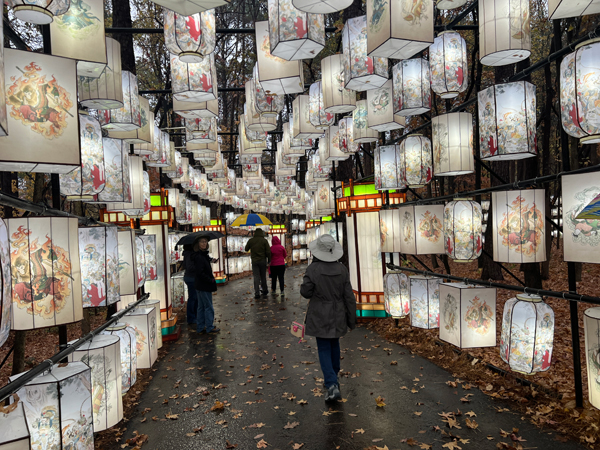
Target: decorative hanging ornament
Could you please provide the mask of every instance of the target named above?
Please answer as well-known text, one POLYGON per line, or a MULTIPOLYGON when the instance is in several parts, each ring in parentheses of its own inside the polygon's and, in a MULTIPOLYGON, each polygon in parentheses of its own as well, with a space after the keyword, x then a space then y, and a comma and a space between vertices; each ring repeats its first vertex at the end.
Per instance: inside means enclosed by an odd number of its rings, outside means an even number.
POLYGON ((384 132, 404 128, 406 123, 406 118, 394 113, 394 105, 392 100, 393 96, 393 87, 392 80, 387 80, 385 84, 379 88, 367 91, 368 115, 368 126, 373 129, 379 132, 384 132))
POLYGON ((400 116, 405 116, 423 114, 431 109, 431 94, 429 65, 427 61, 421 58, 415 58, 401 61, 393 67, 393 84, 394 114, 400 116))
MULTIPOLYGON (((180 61, 177 56, 171 54, 170 61, 173 98, 178 101, 184 102, 183 108, 191 110, 198 109, 201 105, 195 106, 200 102, 209 102, 217 99, 217 82, 216 67, 214 58, 214 54, 210 54, 197 63, 187 63, 180 61)), ((202 116, 209 115, 208 113, 203 113, 202 116)))
POLYGON ((149 100, 142 96, 139 96, 141 119, 141 127, 128 132, 109 130, 108 132, 108 136, 113 138, 126 140, 126 142, 135 144, 142 143, 140 144, 151 143, 153 140, 153 130, 155 119, 154 113, 150 109, 149 100))
POLYGON ((443 227, 445 251, 448 256, 457 262, 469 262, 475 260, 481 255, 483 246, 482 241, 482 210, 480 204, 468 199, 459 199, 449 202, 445 207, 443 227))
POLYGON ((418 275, 409 277, 410 295, 410 314, 411 326, 420 328, 429 329, 439 328, 440 322, 439 318, 440 308, 440 284, 443 280, 439 278, 418 275))
POLYGON ((430 139, 418 134, 408 135, 408 136, 401 141, 397 148, 398 155, 397 159, 399 166, 400 180, 401 184, 406 185, 411 188, 419 188, 424 186, 431 181, 433 174, 432 148, 430 139))
POLYGON ((255 93, 255 82, 251 80, 245 84, 246 98, 247 100, 244 106, 245 125, 247 129, 252 131, 263 132, 263 133, 274 130, 277 126, 277 114, 262 114, 256 109, 254 91, 255 93))
POLYGON ((70 0, 37 0, 33 2, 29 0, 6 0, 5 2, 9 7, 13 8, 13 12, 16 18, 26 22, 41 25, 49 24, 53 22, 54 16, 66 14, 70 7, 70 0))
POLYGON ((310 95, 298 95, 293 101, 292 106, 293 116, 291 120, 292 124, 292 139, 315 139, 319 138, 323 135, 323 131, 317 128, 311 123, 310 116, 310 95))
POLYGON ((218 101, 217 99, 204 102, 182 101, 178 100, 173 96, 173 111, 180 116, 184 118, 213 117, 218 117, 219 113, 218 101))
POLYGON ((325 112, 323 100, 323 93, 321 80, 311 84, 309 92, 309 118, 312 125, 316 128, 321 130, 325 130, 335 122, 335 114, 325 112))
POLYGON ((386 213, 380 212, 380 232, 382 244, 386 244, 386 250, 414 255, 433 254, 444 254, 443 225, 444 205, 428 205, 426 206, 404 206, 386 213))
POLYGON ((121 47, 119 42, 111 38, 105 37, 106 49, 106 55, 107 63, 101 73, 94 76, 78 76, 78 93, 79 101, 82 106, 93 109, 117 109, 123 107, 123 92, 122 79, 121 56, 121 47))
POLYGON ((469 113, 451 113, 434 117, 432 120, 432 135, 434 166, 434 176, 451 176, 467 174, 474 172, 473 143, 473 132, 472 115, 469 113))
POLYGON ((400 175, 398 170, 397 151, 397 145, 389 145, 385 146, 378 146, 374 152, 374 168, 375 190, 382 190, 406 189, 406 186, 401 184, 400 179, 400 175))
POLYGON ((466 42, 458 32, 452 31, 446 31, 441 33, 435 38, 434 42, 429 48, 429 61, 431 81, 431 89, 443 99, 449 99, 457 97, 460 93, 465 92, 468 86, 468 68, 467 49, 466 42))
POLYGON ((379 138, 379 133, 375 130, 369 127, 368 120, 368 104, 367 100, 360 100, 356 102, 356 108, 353 112, 352 118, 353 120, 353 130, 354 142, 357 144, 375 142, 377 142, 379 138))
POLYGON ((100 122, 103 128, 108 130, 123 131, 131 131, 141 127, 141 114, 138 90, 137 76, 127 71, 122 71, 122 77, 123 99, 123 107, 116 109, 111 109, 99 110, 100 122))
POLYGON ((202 62, 204 57, 214 52, 216 41, 215 13, 212 9, 200 13, 196 13, 188 16, 179 14, 165 7, 164 12, 164 28, 165 44, 170 53, 177 56, 182 63, 198 63, 202 62))
POLYGON ((321 63, 322 77, 323 104, 325 112, 330 113, 348 113, 353 111, 356 107, 356 91, 344 88, 343 55, 337 54, 322 59, 321 63))

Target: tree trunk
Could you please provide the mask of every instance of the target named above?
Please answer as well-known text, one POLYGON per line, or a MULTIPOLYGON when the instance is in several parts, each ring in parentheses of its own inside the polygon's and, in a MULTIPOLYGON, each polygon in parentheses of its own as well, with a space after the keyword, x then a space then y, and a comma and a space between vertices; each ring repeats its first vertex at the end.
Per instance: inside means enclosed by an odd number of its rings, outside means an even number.
MULTIPOLYGON (((133 42, 133 35, 128 33, 117 33, 112 36, 121 44, 121 58, 122 70, 131 72, 136 75, 136 70, 134 49, 133 42)), ((130 5, 130 1, 114 0, 112 1, 113 13, 113 27, 133 28, 132 23, 130 5)))

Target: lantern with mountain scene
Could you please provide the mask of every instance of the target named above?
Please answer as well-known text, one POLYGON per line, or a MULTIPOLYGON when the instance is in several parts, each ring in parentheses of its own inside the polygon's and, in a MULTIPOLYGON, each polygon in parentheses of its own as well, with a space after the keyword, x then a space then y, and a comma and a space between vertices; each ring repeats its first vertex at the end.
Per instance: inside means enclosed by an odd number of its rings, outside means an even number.
POLYGON ((418 134, 412 134, 403 139, 400 143, 397 148, 400 179, 401 184, 413 188, 419 188, 425 186, 431 181, 433 174, 432 147, 430 139, 418 134))
POLYGON ((205 57, 214 51, 216 41, 215 14, 214 10, 208 10, 203 12, 190 15, 185 15, 179 14, 170 9, 164 8, 164 28, 165 44, 170 53, 177 56, 182 63, 197 63, 202 62, 205 57))
POLYGON ((440 320, 440 284, 443 280, 440 278, 417 275, 409 277, 410 297, 410 318, 412 326, 426 329, 439 328, 440 320))
POLYGON ((408 278, 404 273, 387 273, 383 278, 385 311, 395 319, 406 317, 410 312, 410 300, 408 278))
POLYGON ((448 256, 457 262, 469 262, 474 260, 480 256, 482 252, 482 210, 479 204, 469 199, 457 199, 448 203, 445 207, 443 225, 445 251, 448 256))
POLYGON ((468 68, 467 49, 466 42, 458 32, 452 31, 446 31, 441 33, 435 38, 434 42, 429 48, 429 60, 431 83, 431 89, 443 99, 447 99, 454 98, 467 89, 468 85, 468 68))
POLYGON ((473 143, 473 132, 472 115, 469 113, 451 113, 437 116, 432 119, 432 136, 434 167, 434 176, 450 176, 467 174, 474 172, 473 143))
POLYGON ((421 58, 415 58, 401 61, 393 67, 393 94, 394 114, 401 116, 405 116, 423 114, 431 109, 431 92, 429 63, 425 60, 421 58))

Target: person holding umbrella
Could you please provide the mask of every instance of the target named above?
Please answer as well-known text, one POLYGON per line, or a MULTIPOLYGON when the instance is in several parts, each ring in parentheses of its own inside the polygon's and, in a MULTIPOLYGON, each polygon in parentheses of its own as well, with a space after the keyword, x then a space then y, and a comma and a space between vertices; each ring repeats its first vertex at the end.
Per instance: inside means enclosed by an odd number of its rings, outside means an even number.
POLYGON ((265 233, 261 228, 257 228, 254 232, 254 237, 249 240, 245 247, 245 251, 251 253, 252 268, 254 280, 255 299, 260 299, 261 287, 263 296, 266 298, 268 292, 266 272, 269 263, 271 259, 271 252, 269 244, 265 237, 265 233))
POLYGON ((197 294, 195 288, 195 269, 192 260, 192 256, 194 253, 193 248, 193 244, 187 244, 183 246, 184 248, 183 254, 184 282, 188 288, 187 312, 186 312, 188 325, 196 325, 196 316, 198 307, 197 298, 197 294))
POLYGON ((194 283, 197 295, 198 306, 196 316, 196 331, 201 334, 205 333, 217 333, 221 329, 214 327, 214 310, 212 300, 212 293, 217 291, 217 285, 213 273, 211 264, 213 261, 209 254, 208 248, 209 236, 199 236, 193 245, 194 252, 191 258, 194 269, 194 283))

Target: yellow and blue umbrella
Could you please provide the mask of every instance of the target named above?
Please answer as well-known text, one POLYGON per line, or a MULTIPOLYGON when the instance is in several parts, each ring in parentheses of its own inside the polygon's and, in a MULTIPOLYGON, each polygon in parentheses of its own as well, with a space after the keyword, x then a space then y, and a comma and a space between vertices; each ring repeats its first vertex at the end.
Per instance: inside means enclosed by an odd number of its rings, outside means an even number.
POLYGON ((592 220, 600 218, 600 195, 597 195, 588 205, 584 207, 581 211, 574 219, 592 219, 592 220))
POLYGON ((231 225, 232 227, 251 226, 271 225, 273 223, 269 219, 260 214, 250 213, 248 214, 243 214, 236 218, 231 225))

